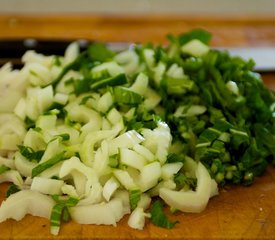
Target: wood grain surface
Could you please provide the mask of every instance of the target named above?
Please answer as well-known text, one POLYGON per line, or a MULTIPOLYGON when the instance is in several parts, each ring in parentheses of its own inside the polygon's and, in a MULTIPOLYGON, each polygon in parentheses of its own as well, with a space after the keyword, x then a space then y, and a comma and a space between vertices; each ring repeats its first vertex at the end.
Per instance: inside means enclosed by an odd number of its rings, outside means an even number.
POLYGON ((196 28, 203 28, 213 33, 212 45, 219 46, 226 46, 231 45, 238 46, 275 45, 275 15, 218 15, 214 16, 188 15, 181 16, 179 15, 156 15, 152 16, 144 15, 131 15, 127 16, 109 15, 103 15, 91 16, 85 15, 78 15, 63 16, 55 15, 44 15, 40 16, 36 15, 29 16, 11 15, 4 15, 0 16, 0 38, 21 37, 34 37, 56 39, 63 38, 68 39, 74 39, 85 38, 94 40, 108 41, 147 42, 162 43, 166 42, 166 35, 169 33, 178 34, 196 28))
MULTIPOLYGON (((257 179, 251 187, 235 186, 228 186, 221 190, 219 195, 211 199, 205 211, 199 214, 182 214, 171 215, 172 219, 181 221, 174 229, 168 230, 160 228, 148 223, 143 231, 130 229, 127 225, 127 217, 123 218, 116 227, 106 226, 81 225, 71 222, 63 224, 58 237, 53 237, 49 232, 49 221, 38 217, 27 216, 21 221, 9 220, 0 224, 0 239, 275 239, 275 168, 269 167, 263 176, 257 179)), ((177 34, 195 28, 203 28, 213 33, 212 46, 275 46, 275 16, 267 15, 263 16, 255 15, 243 16, 239 15, 215 16, 173 16, 169 15, 155 16, 140 15, 136 16, 92 16, 88 15, 48 16, 40 16, 36 15, 28 16, 6 16, 0 16, 0 38, 15 38, 30 37, 48 39, 77 39, 81 38, 104 41, 121 42, 151 42, 159 44, 166 43, 165 35, 169 33, 177 34)), ((275 89, 275 73, 262 75, 266 85, 275 89)), ((0 202, 4 199, 8 184, 0 184, 0 202)))

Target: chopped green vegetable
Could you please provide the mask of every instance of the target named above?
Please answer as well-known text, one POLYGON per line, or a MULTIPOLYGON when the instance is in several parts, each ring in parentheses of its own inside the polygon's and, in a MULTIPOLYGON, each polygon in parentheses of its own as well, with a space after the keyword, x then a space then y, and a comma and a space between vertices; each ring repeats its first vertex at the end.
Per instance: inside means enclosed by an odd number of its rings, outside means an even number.
POLYGON ((26 128, 29 129, 35 127, 35 121, 34 121, 28 117, 27 116, 25 120, 26 128))
POLYGON ((197 185, 197 181, 196 178, 193 178, 185 176, 183 173, 179 172, 180 173, 175 174, 174 179, 175 184, 176 182, 177 189, 186 189, 186 190, 190 189, 194 190, 195 189, 197 185))
POLYGON ((50 218, 51 222, 51 232, 55 235, 57 235, 59 231, 61 223, 61 219, 62 220, 66 222, 70 220, 70 216, 68 208, 75 206, 78 202, 79 200, 75 198, 71 197, 70 197, 67 199, 60 199, 60 197, 56 195, 54 195, 52 196, 56 203, 52 209, 50 218))
POLYGON ((194 39, 200 40, 202 42, 206 44, 210 44, 209 43, 212 37, 212 35, 208 32, 202 29, 195 29, 191 31, 190 32, 179 35, 179 37, 178 37, 180 45, 182 45, 189 42, 190 41, 194 39))
POLYGON ((19 191, 20 191, 20 189, 17 185, 13 184, 11 184, 8 189, 6 193, 6 196, 7 198, 11 195, 19 191))
POLYGON ((43 150, 35 151, 30 147, 27 147, 22 145, 18 145, 19 152, 20 152, 22 156, 23 156, 30 161, 34 161, 39 162, 41 159, 44 153, 44 151, 43 150))
POLYGON ((186 78, 172 78, 170 77, 163 80, 163 85, 165 85, 167 90, 167 93, 170 95, 178 95, 186 93, 189 90, 193 88, 194 84, 194 82, 186 78))
POLYGON ((48 160, 38 165, 32 169, 32 177, 34 177, 36 176, 47 169, 53 166, 61 161, 65 160, 64 155, 65 157, 65 152, 60 152, 62 153, 59 153, 54 156, 48 160))
POLYGON ((138 189, 134 190, 130 190, 129 194, 130 206, 131 210, 134 210, 136 208, 139 201, 141 197, 141 191, 138 189))
POLYGON ((56 135, 56 137, 60 137, 62 141, 66 141, 70 140, 70 135, 67 133, 63 133, 65 134, 56 135))
POLYGON ((113 93, 115 100, 118 104, 136 105, 137 105, 141 103, 142 101, 142 96, 124 87, 122 87, 118 86, 113 88, 113 93))
MULTIPOLYGON (((1 180, 15 183, 7 191, 9 198, 0 206, 0 219, 1 221, 12 217, 18 220, 17 206, 23 218, 27 213, 50 218, 52 234, 58 234, 62 221, 69 221, 71 216, 74 221, 83 224, 116 224, 130 209, 129 226, 137 229, 143 229, 146 217, 151 217, 152 224, 169 229, 177 223, 169 220, 164 212, 164 205, 159 199, 152 204, 150 213, 146 213, 153 197, 160 196, 174 213, 175 209, 186 212, 202 212, 210 198, 218 193, 218 187, 229 183, 248 185, 252 184, 256 176, 260 176, 271 161, 275 165, 274 92, 263 85, 260 75, 253 71, 254 61, 230 56, 228 52, 214 50, 208 46, 212 34, 199 28, 178 36, 169 36, 170 44, 168 46, 154 46, 153 44, 138 45, 116 54, 102 43, 93 44, 80 54, 76 42, 69 46, 64 56, 54 56, 49 64, 49 58, 40 54, 39 58, 32 59, 31 65, 26 57, 26 66, 28 71, 23 71, 24 79, 29 79, 31 84, 22 84, 22 93, 15 108, 6 113, 0 106, 0 165, 1 180), (41 59, 33 65, 33 59, 41 59), (30 201, 34 208, 29 208, 30 201), (21 202, 15 199, 24 198, 21 202)), ((3 82, 6 75, 14 73, 9 71, 3 75, 3 82)))
POLYGON ((75 71, 79 70, 83 68, 90 68, 93 66, 93 62, 91 60, 88 56, 87 52, 82 52, 75 60, 67 65, 63 68, 61 73, 59 74, 57 78, 53 80, 50 84, 52 84, 54 88, 55 87, 59 84, 63 77, 71 70, 75 70, 75 71))
POLYGON ((119 74, 113 77, 108 76, 106 77, 102 76, 99 78, 94 79, 90 77, 74 81, 74 85, 75 93, 76 95, 80 95, 80 94, 93 91, 110 86, 122 85, 128 82, 125 74, 119 74))
POLYGON ((109 157, 109 165, 111 168, 115 168, 118 167, 119 163, 119 155, 117 154, 115 154, 109 157))
POLYGON ((169 220, 165 214, 163 210, 163 205, 161 201, 159 200, 158 200, 153 203, 153 204, 150 211, 151 215, 151 219, 152 223, 163 228, 167 228, 170 229, 174 227, 178 222, 179 221, 174 221, 174 222, 169 220))
POLYGON ((0 174, 1 174, 9 170, 10 170, 10 168, 4 165, 1 165, 0 168, 0 174))
POLYGON ((115 53, 108 48, 107 47, 104 43, 95 43, 91 45, 90 45, 88 49, 88 53, 90 58, 94 61, 98 61, 103 62, 111 60, 115 54, 115 53))
POLYGON ((207 44, 211 37, 210 33, 200 30, 196 30, 176 37, 170 37, 171 43, 167 50, 169 54, 169 62, 176 62, 193 84, 192 88, 187 89, 183 95, 171 94, 166 90, 162 91, 162 107, 167 110, 164 119, 170 127, 175 140, 180 140, 185 149, 184 153, 201 161, 210 169, 215 167, 217 159, 221 162, 213 176, 219 183, 224 184, 228 182, 251 184, 254 178, 263 172, 267 164, 268 159, 274 159, 274 116, 274 111, 271 107, 274 102, 274 92, 266 88, 263 84, 259 74, 253 72, 253 61, 247 62, 240 58, 232 57, 225 51, 210 50, 205 55, 198 57, 181 55, 179 47, 195 39, 207 44), (193 106, 200 105, 206 107, 206 111, 200 115, 189 117, 185 117, 186 113, 180 113, 175 111, 184 106, 193 106), (228 166, 234 167, 234 171, 228 170, 228 166), (228 87, 230 84, 235 87, 228 87))
POLYGON ((167 162, 170 163, 179 162, 183 162, 184 164, 184 156, 174 153, 169 153, 171 154, 168 154, 167 158, 167 162))
POLYGON ((56 204, 53 208, 51 214, 51 228, 59 228, 61 223, 62 212, 64 207, 62 206, 64 205, 56 204))
POLYGON ((127 83, 127 78, 125 74, 119 74, 113 77, 106 78, 95 82, 90 85, 90 89, 92 90, 96 90, 104 87, 111 86, 123 85, 123 84, 127 83))

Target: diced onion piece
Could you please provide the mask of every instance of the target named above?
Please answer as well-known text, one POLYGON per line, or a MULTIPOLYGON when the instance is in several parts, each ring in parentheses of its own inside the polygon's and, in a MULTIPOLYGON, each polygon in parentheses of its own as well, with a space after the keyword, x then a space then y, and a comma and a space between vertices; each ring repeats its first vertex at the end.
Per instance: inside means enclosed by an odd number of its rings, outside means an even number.
POLYGON ((168 153, 168 149, 170 146, 172 139, 172 137, 170 133, 170 129, 166 123, 162 122, 158 122, 158 127, 153 131, 156 131, 156 134, 158 138, 157 145, 158 145, 156 153, 156 158, 163 164, 166 160, 168 153))
POLYGON ((26 214, 30 214, 34 216, 44 217, 45 218, 50 219, 51 211, 55 203, 53 199, 50 197, 35 191, 27 190, 23 190, 18 192, 11 195, 6 200, 2 202, 0 209, 0 223, 10 218, 14 219, 18 221, 22 219, 26 214))
POLYGON ((99 177, 108 173, 109 172, 110 172, 108 164, 109 162, 109 156, 108 145, 106 140, 103 140, 101 144, 100 148, 98 148, 95 154, 94 162, 93 167, 93 168, 97 174, 98 178, 99 177))
POLYGON ((47 144, 44 139, 42 132, 35 131, 36 130, 32 129, 33 128, 29 129, 25 136, 24 140, 23 145, 31 148, 35 151, 42 150, 46 148, 47 144))
POLYGON ((101 125, 101 118, 100 113, 99 113, 92 109, 87 107, 84 105, 80 105, 73 103, 66 106, 65 109, 68 113, 68 118, 73 121, 83 123, 87 123, 92 120, 93 121, 97 124, 101 125))
POLYGON ((19 145, 21 141, 20 142, 20 138, 17 135, 13 134, 5 134, 4 136, 0 136, 0 149, 5 150, 12 151, 16 150, 16 145, 19 145))
POLYGON ((167 179, 169 180, 164 180, 160 182, 154 187, 147 192, 149 193, 151 197, 158 196, 159 196, 159 190, 163 188, 167 189, 171 189, 172 190, 176 189, 176 183, 172 180, 174 179, 167 179))
POLYGON ((106 201, 109 201, 112 196, 119 187, 120 185, 118 181, 113 177, 111 177, 105 184, 103 188, 102 194, 106 201))
MULTIPOLYGON (((78 171, 74 169, 73 171, 73 168, 70 172, 70 176, 66 176, 66 178, 72 178, 73 182, 73 187, 74 187, 76 192, 78 196, 84 197, 88 195, 88 192, 87 193, 86 191, 86 187, 87 179, 83 174, 78 171)), ((87 189, 87 191, 89 191, 89 189, 87 189)))
POLYGON ((22 62, 26 65, 30 63, 38 63, 44 66, 49 67, 52 65, 53 60, 54 56, 46 56, 42 54, 38 53, 33 50, 27 50, 22 57, 22 62))
POLYGON ((38 175, 41 177, 48 178, 57 177, 59 174, 62 163, 62 162, 63 161, 59 162, 52 166, 46 169, 38 175))
POLYGON ((166 69, 166 64, 163 62, 161 60, 153 70, 154 74, 154 80, 157 86, 160 86, 160 84, 166 69))
POLYGON ((116 62, 122 66, 123 66, 125 74, 131 74, 135 73, 138 69, 139 65, 139 56, 134 52, 136 51, 131 50, 127 50, 117 54, 114 58, 116 62))
POLYGON ((12 112, 17 103, 24 95, 26 86, 28 83, 27 75, 25 72, 16 70, 12 71, 12 67, 10 63, 8 63, 0 67, 0 100, 1 98, 0 105, 0 113, 5 113, 12 112))
POLYGON ((37 164, 38 163, 34 162, 28 160, 18 152, 15 153, 14 161, 16 169, 19 171, 22 176, 28 177, 32 176, 32 170, 37 164))
POLYGON ((79 54, 79 46, 77 42, 72 42, 66 49, 64 56, 64 64, 66 65, 72 63, 76 59, 79 54))
POLYGON ((158 122, 158 127, 153 130, 147 129, 143 129, 142 133, 145 138, 145 140, 142 144, 147 148, 154 154, 155 154, 156 159, 162 164, 165 162, 168 154, 168 150, 171 144, 172 136, 170 132, 170 129, 166 123, 162 122, 158 122))
POLYGON ((25 65, 24 69, 28 72, 28 78, 30 83, 34 86, 44 86, 50 83, 52 79, 51 73, 48 67, 45 66, 40 63, 36 62, 32 62, 25 65))
POLYGON ((53 94, 53 89, 52 85, 50 85, 40 90, 39 91, 37 95, 37 101, 39 113, 41 114, 46 110, 52 105, 54 101, 53 94))
POLYGON ((108 71, 108 72, 112 77, 115 76, 120 75, 118 74, 124 73, 123 68, 116 63, 117 62, 111 61, 113 62, 106 62, 99 65, 93 68, 92 71, 93 74, 101 74, 102 71, 108 71))
POLYGON ((129 217, 128 221, 128 225, 132 228, 136 229, 141 230, 144 228, 145 222, 145 217, 150 217, 150 214, 144 212, 143 208, 139 207, 138 207, 134 209, 134 210, 129 217))
POLYGON ((89 188, 94 184, 99 184, 98 179, 94 169, 88 167, 79 160, 80 159, 76 157, 72 157, 68 160, 64 161, 60 170, 59 175, 60 178, 64 178, 66 176, 70 174, 74 171, 76 171, 80 173, 88 179, 86 180, 89 180, 86 187, 89 188))
POLYGON ((167 180, 173 177, 174 175, 175 174, 182 168, 183 164, 182 162, 177 162, 173 163, 167 163, 163 165, 161 169, 162 173, 161 172, 162 179, 167 180))
POLYGON ((144 49, 143 51, 143 55, 147 65, 151 68, 154 66, 156 61, 155 60, 155 51, 152 49, 146 48, 148 49, 144 49))
POLYGON ((56 124, 57 116, 55 115, 41 115, 43 116, 39 116, 36 122, 36 127, 38 127, 45 131, 49 130, 54 128, 56 124))
POLYGON ((61 190, 62 186, 64 183, 64 181, 63 180, 51 179, 39 177, 34 177, 31 186, 31 190, 40 192, 44 194, 55 195, 53 194, 58 194, 60 195, 62 191, 61 190))
POLYGON ((10 169, 14 169, 15 167, 14 160, 10 158, 8 158, 2 157, 0 154, 0 166, 3 165, 9 167, 10 169))
POLYGON ((21 98, 17 103, 14 109, 14 111, 15 115, 16 115, 23 120, 25 120, 26 116, 26 106, 27 108, 26 100, 25 98, 21 98))
POLYGON ((124 190, 119 189, 114 193, 113 198, 121 199, 120 200, 122 201, 124 212, 124 214, 129 214, 130 212, 130 206, 129 191, 128 191, 124 189, 124 190))
POLYGON ((183 70, 183 68, 179 66, 177 66, 179 65, 175 63, 173 64, 172 64, 170 68, 168 70, 166 74, 168 74, 166 75, 172 78, 184 78, 185 76, 183 70))
POLYGON ((111 130, 112 128, 112 124, 108 121, 110 120, 106 119, 106 117, 103 117, 102 120, 102 125, 101 130, 111 130))
POLYGON ((102 187, 98 180, 95 170, 89 167, 88 167, 84 164, 76 157, 72 157, 68 160, 64 161, 61 168, 59 173, 59 177, 62 178, 66 177, 67 175, 71 175, 74 181, 74 184, 78 195, 82 195, 82 197, 85 197, 78 203, 84 205, 96 203, 100 202, 102 198, 102 187))
POLYGON ((190 117, 200 115, 204 113, 207 109, 205 106, 201 105, 191 105, 190 107, 184 106, 179 106, 176 110, 174 114, 175 117, 190 117))
POLYGON ((120 148, 120 159, 121 163, 134 168, 140 170, 143 168, 146 163, 146 162, 145 158, 136 152, 132 150, 125 148, 120 148))
POLYGON ((111 225, 116 226, 116 223, 123 217, 124 213, 122 200, 118 199, 119 198, 115 198, 113 199, 107 203, 102 202, 102 203, 90 205, 82 206, 78 206, 72 207, 69 209, 70 213, 71 216, 74 221, 81 224, 92 224, 101 225, 99 224, 107 225, 111 225))
POLYGON ((54 156, 59 153, 62 152, 63 148, 63 146, 61 144, 59 139, 55 139, 55 140, 49 142, 45 151, 39 163, 41 164, 42 163, 47 161, 54 156))
POLYGON ((74 128, 71 127, 66 125, 60 125, 55 128, 55 131, 56 129, 58 135, 65 134, 69 134, 70 137, 68 141, 66 141, 72 145, 79 144, 81 142, 80 137, 80 132, 74 128))
POLYGON ((159 162, 153 162, 151 163, 146 165, 142 168, 140 172, 139 183, 140 189, 144 192, 153 187, 157 184, 158 181, 161 176, 161 167, 159 162))
POLYGON ((239 89, 237 84, 235 83, 237 82, 232 81, 228 81, 226 84, 226 86, 228 89, 229 90, 236 95, 240 94, 239 93, 239 89))
POLYGON ((57 104, 65 105, 67 103, 69 96, 67 94, 61 93, 56 93, 54 96, 54 102, 59 103, 57 104))
POLYGON ((143 146, 139 144, 135 144, 137 145, 134 145, 133 150, 135 151, 142 156, 147 160, 150 162, 154 161, 155 160, 155 156, 154 155, 150 150, 143 146))
POLYGON ((114 125, 122 120, 122 116, 119 111, 115 108, 112 108, 107 115, 107 119, 110 120, 108 121, 114 125))
POLYGON ((17 145, 21 144, 26 133, 25 126, 24 122, 18 117, 15 114, 11 113, 4 113, 0 114, 0 150, 17 150, 17 145))
POLYGON ((75 187, 71 185, 67 184, 63 184, 62 188, 61 189, 62 193, 68 195, 72 197, 78 198, 79 196, 77 192, 76 191, 75 187))
MULTIPOLYGON (((69 94, 73 92, 74 91, 74 87, 73 84, 65 84, 71 79, 81 79, 83 77, 80 72, 75 71, 71 70, 69 71, 68 71, 62 79, 57 85, 55 91, 56 89, 56 92, 64 93, 65 94, 69 94)), ((61 66, 58 70, 59 71, 60 71, 58 75, 56 76, 58 77, 62 70, 61 66)))
POLYGON ((26 116, 32 120, 36 120, 37 119, 39 115, 43 114, 54 102, 53 92, 53 88, 52 85, 48 85, 50 86, 43 88, 38 87, 34 88, 28 88, 27 90, 26 105, 29 107, 26 107, 26 116))
POLYGON ((23 182, 23 180, 21 176, 18 171, 14 170, 10 170, 5 172, 1 174, 0 175, 0 183, 7 182, 11 182, 20 187, 22 186, 23 182))
MULTIPOLYGON (((94 183, 89 189, 89 191, 87 195, 86 193, 86 197, 80 200, 78 205, 87 205, 96 204, 102 202, 102 186, 98 183, 94 183)), ((89 184, 86 184, 86 188, 87 190, 87 185, 89 184)), ((88 182, 86 183, 89 183, 89 179, 88 182)))
POLYGON ((143 208, 144 210, 148 208, 150 206, 151 200, 151 196, 150 198, 149 194, 145 193, 142 193, 140 197, 140 199, 137 204, 137 207, 143 208))
POLYGON ((115 176, 119 181, 127 190, 136 189, 137 189, 137 186, 133 179, 129 174, 128 172, 123 170, 117 169, 115 170, 113 171, 115 172, 113 172, 115 176))
POLYGON ((143 73, 140 73, 137 77, 135 81, 129 89, 130 90, 143 96, 144 96, 147 90, 148 86, 149 80, 148 76, 143 73))
MULTIPOLYGON (((103 116, 100 121, 100 124, 97 119, 90 119, 90 121, 82 126, 80 129, 81 133, 81 139, 84 139, 89 133, 101 130, 101 129, 104 130, 108 130, 103 127, 104 125, 105 118, 103 116)), ((110 129, 109 127, 108 129, 110 129)))
POLYGON ((110 92, 107 92, 101 96, 97 103, 97 110, 103 113, 105 113, 110 109, 113 104, 113 98, 110 92))
POLYGON ((162 99, 160 95, 154 90, 149 87, 148 87, 146 92, 144 96, 145 97, 144 104, 144 105, 147 110, 151 110, 155 108, 159 104, 162 99))
MULTIPOLYGON (((89 133, 85 138, 81 146, 80 151, 79 153, 82 161, 85 165, 92 167, 94 163, 95 157, 94 148, 96 143, 99 143, 105 139, 109 139, 114 137, 117 135, 118 131, 118 129, 113 129, 111 130, 97 131, 89 133)), ((110 143, 109 146, 110 148, 110 143)))
POLYGON ((118 149, 121 148, 125 147, 126 148, 131 148, 135 145, 140 143, 144 140, 143 136, 138 133, 138 132, 134 130, 130 130, 113 139, 109 141, 109 154, 112 155, 116 154, 118 153, 118 149))
POLYGON ((202 163, 198 163, 198 166, 196 172, 197 182, 197 186, 196 191, 190 191, 184 192, 171 190, 166 188, 160 188, 160 197, 170 206, 176 209, 180 210, 184 212, 200 212, 204 210, 213 191, 213 187, 211 178, 207 170, 202 163))
POLYGON ((184 53, 186 53, 196 57, 200 57, 204 55, 209 51, 209 47, 205 44, 199 40, 197 39, 193 39, 185 44, 181 47, 181 51, 184 53))

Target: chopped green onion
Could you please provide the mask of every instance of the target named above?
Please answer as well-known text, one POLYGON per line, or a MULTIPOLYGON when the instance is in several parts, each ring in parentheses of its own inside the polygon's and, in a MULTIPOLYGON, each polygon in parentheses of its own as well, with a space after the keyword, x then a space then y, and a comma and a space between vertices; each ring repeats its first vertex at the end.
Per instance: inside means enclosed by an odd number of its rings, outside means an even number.
POLYGON ((63 133, 65 134, 61 134, 54 136, 56 137, 60 137, 62 141, 66 141, 70 140, 70 135, 67 133, 63 133))
POLYGON ((202 42, 206 44, 208 44, 212 37, 210 33, 202 29, 195 29, 191 31, 190 32, 179 35, 179 37, 178 37, 180 45, 182 45, 194 39, 200 40, 202 42))
POLYGON ((38 165, 34 168, 32 170, 32 177, 34 177, 36 176, 47 169, 53 166, 61 161, 66 160, 64 159, 65 153, 66 152, 62 152, 60 153, 59 153, 54 156, 48 160, 38 165))
POLYGON ((41 159, 44 153, 44 150, 34 151, 31 147, 27 147, 22 145, 18 145, 19 152, 20 152, 22 156, 23 156, 30 161, 34 161, 39 162, 41 159))
POLYGON ((142 96, 137 93, 134 92, 124 87, 118 86, 113 88, 113 93, 115 100, 118 104, 136 105, 141 104, 143 99, 142 96))
POLYGON ((13 184, 11 184, 8 189, 6 193, 6 196, 7 198, 11 195, 19 191, 20 191, 20 189, 17 185, 13 184))
POLYGON ((167 163, 182 162, 184 162, 184 156, 183 156, 179 154, 173 153, 169 153, 167 157, 167 163))
POLYGON ((1 165, 0 168, 0 174, 4 173, 5 172, 10 170, 10 168, 4 165, 1 165))
POLYGON ((91 90, 95 90, 109 86, 113 86, 122 85, 126 83, 127 83, 127 78, 125 74, 118 74, 117 76, 111 77, 99 80, 91 84, 90 87, 91 90))
POLYGON ((166 228, 170 229, 174 227, 178 222, 179 221, 174 221, 174 222, 169 220, 165 214, 163 210, 163 205, 161 201, 159 200, 158 200, 154 202, 150 211, 151 215, 151 220, 154 225, 164 228, 166 228))
POLYGON ((115 54, 115 53, 110 50, 105 44, 101 43, 95 43, 91 45, 90 45, 88 49, 88 53, 90 58, 94 61, 98 61, 103 62, 111 60, 115 54))
POLYGON ((134 189, 136 190, 130 190, 129 194, 130 206, 131 210, 134 210, 136 208, 139 201, 141 197, 141 191, 138 189, 134 189))
POLYGON ((59 199, 61 198, 57 195, 53 195, 52 197, 55 201, 56 203, 52 209, 50 218, 51 224, 51 230, 52 234, 57 235, 59 231, 61 223, 61 219, 62 220, 66 222, 69 221, 70 217, 69 211, 68 208, 71 207, 75 206, 78 202, 79 201, 77 198, 71 197, 64 199, 59 199))

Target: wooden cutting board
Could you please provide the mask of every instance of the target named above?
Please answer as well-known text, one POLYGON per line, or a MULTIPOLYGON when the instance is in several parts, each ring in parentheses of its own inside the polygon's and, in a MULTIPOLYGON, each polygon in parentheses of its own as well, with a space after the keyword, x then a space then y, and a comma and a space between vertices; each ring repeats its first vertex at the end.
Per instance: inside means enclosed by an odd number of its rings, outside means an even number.
MULTIPOLYGON (((81 225, 71 222, 63 224, 59 236, 53 237, 49 232, 49 221, 41 218, 29 216, 18 222, 9 220, 0 224, 0 239, 257 239, 275 239, 275 168, 270 166, 262 177, 257 179, 253 185, 248 187, 238 186, 228 186, 220 190, 220 194, 211 199, 205 211, 199 214, 183 213, 169 216, 173 219, 181 221, 171 230, 163 229, 148 223, 143 231, 130 229, 127 225, 127 217, 123 218, 116 227, 106 226, 81 225)), ((213 33, 212 46, 275 46, 275 17, 254 15, 246 16, 237 15, 219 16, 173 16, 169 15, 155 16, 81 16, 77 15, 71 16, 7 16, 0 16, 0 38, 17 38, 28 37, 52 39, 76 39, 83 38, 103 41, 134 42, 141 42, 166 43, 165 36, 169 33, 177 34, 198 27, 206 29, 213 33)), ((275 86, 275 72, 263 75, 264 83, 274 90, 275 86)), ((0 184, 0 202, 4 199, 8 184, 0 184)))

